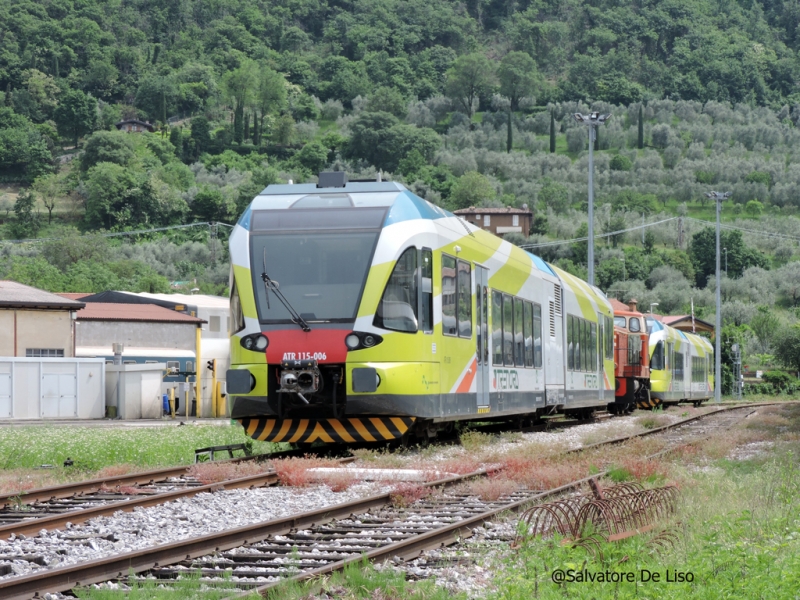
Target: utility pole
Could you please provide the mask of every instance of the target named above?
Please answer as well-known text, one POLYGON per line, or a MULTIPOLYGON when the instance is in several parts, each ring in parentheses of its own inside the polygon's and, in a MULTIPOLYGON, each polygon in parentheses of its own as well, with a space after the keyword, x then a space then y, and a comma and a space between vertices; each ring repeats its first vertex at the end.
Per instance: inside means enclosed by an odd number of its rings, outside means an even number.
POLYGON ((642 245, 644 248, 645 242, 645 213, 642 213, 642 245))
POLYGON ((593 180, 593 154, 597 127, 605 122, 612 115, 608 114, 601 115, 599 112, 593 112, 588 115, 583 115, 580 113, 574 113, 574 117, 576 121, 587 126, 589 134, 589 164, 588 187, 588 254, 587 258, 588 268, 588 283, 594 287, 594 210, 593 203, 594 199, 593 180))
POLYGON ((721 297, 720 268, 720 214, 722 202, 730 196, 732 192, 719 192, 713 191, 706 194, 708 198, 715 200, 716 204, 716 306, 715 329, 715 403, 721 403, 721 297))

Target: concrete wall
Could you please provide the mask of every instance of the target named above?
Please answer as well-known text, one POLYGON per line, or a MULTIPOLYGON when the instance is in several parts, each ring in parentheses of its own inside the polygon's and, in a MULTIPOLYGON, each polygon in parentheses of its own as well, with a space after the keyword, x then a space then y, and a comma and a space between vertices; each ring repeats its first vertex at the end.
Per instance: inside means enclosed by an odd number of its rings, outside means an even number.
POLYGON ((45 358, 0 358, 0 419, 83 419, 102 418, 104 414, 105 374, 103 359, 45 358))
POLYGON ((60 349, 64 351, 64 357, 73 357, 72 319, 69 311, 0 309, 0 356, 15 356, 26 357, 26 349, 35 348, 60 349))
POLYGON ((120 321, 107 321, 79 320, 76 326, 77 346, 98 346, 111 348, 112 343, 121 342, 127 347, 170 348, 175 348, 195 351, 196 343, 196 325, 192 323, 185 324, 177 323, 159 323, 120 321))
POLYGON ((117 416, 124 420, 139 419, 157 419, 163 416, 162 391, 162 380, 163 370, 167 368, 165 363, 140 365, 106 365, 105 394, 107 407, 116 407, 117 416))

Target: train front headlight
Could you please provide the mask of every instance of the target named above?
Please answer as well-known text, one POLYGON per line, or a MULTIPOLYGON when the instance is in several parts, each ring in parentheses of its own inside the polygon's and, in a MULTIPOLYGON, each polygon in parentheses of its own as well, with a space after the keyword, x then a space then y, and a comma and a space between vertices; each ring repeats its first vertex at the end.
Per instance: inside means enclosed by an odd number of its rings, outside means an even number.
POLYGON ((241 339, 241 346, 247 350, 258 352, 265 352, 269 344, 269 340, 264 334, 259 333, 257 334, 253 334, 246 336, 241 339))
POLYGON ((361 342, 359 337, 356 334, 352 333, 347 335, 345 339, 345 343, 348 349, 354 349, 358 348, 361 342))
POLYGON ((263 335, 258 335, 255 340, 255 348, 259 351, 265 351, 268 346, 268 338, 263 335))

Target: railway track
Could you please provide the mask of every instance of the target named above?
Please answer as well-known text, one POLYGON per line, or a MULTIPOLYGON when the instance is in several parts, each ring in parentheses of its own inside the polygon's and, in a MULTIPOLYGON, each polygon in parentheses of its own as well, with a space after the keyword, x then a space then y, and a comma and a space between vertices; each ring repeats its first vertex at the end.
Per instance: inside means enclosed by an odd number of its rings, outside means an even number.
MULTIPOLYGON (((51 592, 62 592, 78 586, 112 580, 123 580, 132 572, 146 578, 165 580, 199 569, 204 578, 240 590, 254 589, 262 593, 288 579, 301 580, 331 572, 364 557, 375 561, 391 557, 407 559, 418 556, 423 551, 451 544, 470 535, 473 529, 501 512, 512 511, 573 490, 588 482, 588 477, 551 490, 522 490, 489 503, 453 488, 473 477, 484 475, 486 471, 477 472, 425 484, 429 488, 442 490, 408 507, 396 507, 388 493, 205 536, 187 539, 71 566, 0 580, 0 598, 23 599, 51 592)), ((667 446, 659 455, 702 439, 743 419, 754 411, 754 406, 724 409, 648 431, 644 435, 664 435, 667 446)))
MULTIPOLYGON (((68 523, 81 523, 96 517, 110 515, 119 510, 128 511, 152 506, 206 492, 277 484, 277 477, 274 471, 205 485, 189 474, 191 466, 181 466, 97 479, 37 489, 21 493, 0 495, 0 540, 13 535, 32 535, 44 529, 62 528, 68 523)), ((605 413, 588 420, 578 420, 558 418, 549 419, 542 423, 517 429, 522 432, 547 431, 557 428, 566 428, 603 420, 611 416, 605 413)), ((218 464, 231 464, 252 461, 265 461, 306 455, 310 450, 300 448, 268 454, 214 461, 218 464)), ((501 424, 492 424, 479 429, 489 433, 503 430, 501 424)), ((345 447, 336 446, 326 450, 327 454, 334 455, 348 452, 345 447)), ((443 444, 458 443, 458 436, 442 440, 443 444)), ((351 457, 341 457, 340 462, 346 463, 356 460, 351 457)), ((312 449, 317 452, 324 451, 323 447, 312 449)))

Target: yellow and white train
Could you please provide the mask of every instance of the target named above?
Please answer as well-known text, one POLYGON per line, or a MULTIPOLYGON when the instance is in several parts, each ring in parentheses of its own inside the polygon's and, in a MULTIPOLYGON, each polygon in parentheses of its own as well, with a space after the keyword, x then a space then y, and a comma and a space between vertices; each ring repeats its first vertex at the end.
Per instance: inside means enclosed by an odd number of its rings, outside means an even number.
POLYGON ((544 262, 539 258, 419 198, 396 182, 348 182, 342 173, 322 173, 319 184, 271 185, 254 199, 231 234, 231 368, 226 375, 232 417, 241 421, 249 436, 260 440, 299 443, 381 441, 413 436, 427 437, 462 420, 525 419, 555 412, 582 414, 614 403, 613 312, 602 291, 544 262))
POLYGON ((690 402, 697 405, 713 396, 714 387, 714 350, 709 340, 701 336, 675 329, 647 315, 646 320, 649 333, 650 368, 650 396, 658 402, 666 404, 682 402, 690 402))

